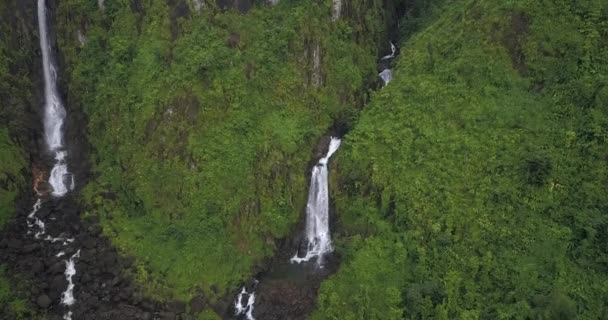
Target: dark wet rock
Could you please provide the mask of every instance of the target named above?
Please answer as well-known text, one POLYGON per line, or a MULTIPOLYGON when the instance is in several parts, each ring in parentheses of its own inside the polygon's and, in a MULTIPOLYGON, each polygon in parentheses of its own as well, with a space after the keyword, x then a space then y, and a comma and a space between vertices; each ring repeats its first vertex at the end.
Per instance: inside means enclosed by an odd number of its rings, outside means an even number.
POLYGON ((65 269, 65 262, 60 261, 53 264, 49 269, 49 273, 52 274, 57 274, 64 273, 65 269))
POLYGON ((162 320, 175 320, 176 318, 176 317, 175 313, 171 312, 161 312, 159 315, 159 319, 162 320))
POLYGON ((41 260, 37 260, 33 262, 30 269, 32 273, 37 274, 43 271, 44 271, 44 264, 41 260))
POLYGON ((168 303, 168 307, 167 309, 175 313, 181 313, 185 312, 186 306, 186 305, 184 302, 180 301, 172 301, 168 303))
POLYGON ((20 239, 15 239, 13 238, 8 240, 8 248, 11 249, 20 249, 23 245, 22 241, 18 240, 20 239))
POLYGON ((90 234, 95 237, 95 236, 99 236, 102 232, 102 230, 101 226, 97 225, 93 225, 89 227, 87 229, 90 234))
POLYGON ((96 239, 95 239, 91 237, 87 237, 82 241, 82 245, 86 248, 89 249, 93 249, 96 247, 97 243, 96 239))
POLYGON ((64 278, 66 277, 60 276, 59 275, 54 277, 52 281, 50 286, 50 290, 56 292, 62 292, 66 289, 68 284, 66 279, 64 278))
POLYGON ((46 295, 40 295, 36 300, 36 304, 40 307, 44 309, 48 308, 52 302, 50 298, 46 295))
POLYGON ((21 252, 27 254, 31 253, 41 247, 40 246, 40 245, 36 243, 31 243, 33 244, 24 245, 22 248, 21 252))
POLYGON ((190 311, 193 313, 199 313, 203 310, 205 306, 205 302, 203 298, 199 296, 195 296, 190 302, 190 311))
POLYGON ((116 255, 112 253, 104 253, 101 257, 101 261, 105 266, 110 267, 115 267, 116 259, 116 255))

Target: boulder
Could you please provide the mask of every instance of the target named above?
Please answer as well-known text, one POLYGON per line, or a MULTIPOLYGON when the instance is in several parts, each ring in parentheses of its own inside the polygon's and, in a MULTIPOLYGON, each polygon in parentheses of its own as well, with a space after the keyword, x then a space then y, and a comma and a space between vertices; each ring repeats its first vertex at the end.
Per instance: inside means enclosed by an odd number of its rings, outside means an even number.
POLYGON ((42 308, 45 309, 49 307, 52 301, 51 300, 47 295, 43 294, 44 295, 40 295, 36 300, 37 305, 42 308))

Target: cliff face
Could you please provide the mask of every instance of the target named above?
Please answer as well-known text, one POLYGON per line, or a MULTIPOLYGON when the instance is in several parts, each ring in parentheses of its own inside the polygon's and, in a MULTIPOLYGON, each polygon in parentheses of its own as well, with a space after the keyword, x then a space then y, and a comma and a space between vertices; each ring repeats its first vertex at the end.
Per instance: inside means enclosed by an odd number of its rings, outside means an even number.
POLYGON ((30 174, 29 164, 26 160, 30 157, 30 150, 36 150, 40 124, 37 111, 37 107, 40 102, 39 97, 33 89, 36 84, 35 79, 38 72, 33 54, 36 50, 35 21, 35 6, 28 6, 26 2, 9 1, 0 5, 0 13, 3 18, 0 27, 2 34, 0 38, 0 100, 2 104, 0 111, 0 158, 0 186, 3 190, 0 202, 0 220, 3 225, 14 213, 14 201, 18 192, 29 188, 30 174))
MULTIPOLYGON (((605 314, 608 226, 605 215, 606 137, 608 7, 600 2, 534 1, 343 1, 244 1, 124 0, 119 1, 49 0, 62 94, 68 113, 66 136, 71 151, 70 166, 77 175, 77 192, 42 214, 59 216, 58 224, 73 234, 83 250, 77 266, 74 315, 77 319, 150 318, 155 310, 168 320, 186 312, 212 319, 228 310, 235 288, 261 270, 272 256, 287 262, 290 235, 296 233, 304 210, 311 166, 323 153, 327 134, 346 134, 331 167, 332 227, 337 252, 344 264, 321 288, 314 319, 600 318, 605 314), (381 92, 369 93, 368 88, 380 86, 376 58, 388 54, 388 41, 401 38, 401 53, 391 81, 381 92)), ((0 4, 0 225, 4 227, 0 243, 0 315, 12 318, 35 318, 34 311, 60 319, 59 295, 64 288, 64 264, 54 253, 58 246, 42 244, 29 237, 23 219, 31 207, 32 182, 49 174, 49 159, 41 138, 41 84, 35 1, 8 1, 0 4)), ((306 317, 314 304, 320 279, 306 279, 296 286, 282 287, 282 282, 273 278, 258 287, 281 304, 261 306, 257 311, 271 317, 306 317)))
POLYGON ((387 46, 388 13, 380 1, 354 1, 336 22, 331 19, 331 1, 280 3, 271 7, 261 2, 251 8, 232 10, 228 2, 144 1, 116 1, 99 4, 89 1, 72 0, 57 2, 56 27, 67 99, 72 108, 85 110, 91 147, 92 178, 82 192, 87 214, 100 217, 104 232, 123 253, 136 257, 137 271, 134 275, 147 293, 161 299, 174 298, 185 300, 198 293, 213 301, 229 292, 255 271, 265 257, 273 256, 282 239, 292 232, 302 213, 306 199, 308 180, 307 168, 317 141, 334 127, 346 128, 352 125, 371 85, 377 81, 375 63, 379 47, 387 46))
MULTIPOLYGON (((0 75, 0 232, 3 234, 7 232, 19 205, 26 202, 32 186, 31 179, 34 163, 29 159, 40 159, 37 150, 40 123, 36 109, 40 102, 39 95, 33 89, 36 85, 36 75, 38 71, 33 55, 36 50, 37 39, 35 35, 35 5, 30 5, 29 1, 4 1, 0 6, 0 75)), ((32 318, 34 314, 27 298, 28 282, 22 277, 13 274, 7 265, 8 261, 2 260, 0 264, 0 315, 17 319, 23 317, 32 318)), ((0 237, 0 252, 8 245, 4 237, 0 237)), ((42 169, 42 163, 38 163, 42 169)))

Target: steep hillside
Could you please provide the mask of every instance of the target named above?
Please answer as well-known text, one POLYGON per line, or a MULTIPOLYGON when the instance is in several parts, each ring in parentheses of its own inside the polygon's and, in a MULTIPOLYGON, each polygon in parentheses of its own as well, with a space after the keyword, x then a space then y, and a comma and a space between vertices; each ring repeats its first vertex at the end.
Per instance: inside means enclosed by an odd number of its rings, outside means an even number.
MULTIPOLYGON (((8 224, 14 217, 20 192, 30 189, 30 173, 28 160, 31 156, 29 150, 35 143, 31 119, 37 117, 32 110, 37 100, 33 95, 32 86, 32 76, 34 68, 31 63, 32 41, 31 31, 33 26, 27 17, 33 11, 14 1, 3 1, 0 5, 0 60, 0 233, 4 232, 8 224)), ((15 319, 33 319, 34 315, 23 291, 27 289, 28 283, 17 276, 10 276, 6 269, 6 261, 0 261, 0 318, 15 319)), ((7 245, 0 240, 0 249, 7 245)))
POLYGON ((608 315, 608 227, 607 198, 608 114, 608 6, 605 1, 489 1, 459 0, 443 2, 427 20, 417 20, 418 30, 401 44, 401 54, 391 83, 373 97, 353 129, 344 139, 342 152, 337 156, 339 175, 333 192, 340 221, 339 250, 345 257, 340 271, 322 286, 315 319, 598 319, 608 315))
POLYGON ((387 44, 385 10, 379 1, 355 1, 344 8, 345 16, 335 22, 331 21, 330 1, 282 2, 275 6, 256 5, 245 15, 230 9, 223 11, 206 2, 199 11, 194 3, 182 1, 111 1, 100 7, 93 1, 60 1, 56 11, 58 37, 64 60, 69 105, 81 105, 88 116, 94 178, 84 191, 85 204, 89 214, 101 217, 105 233, 126 254, 135 256, 139 272, 135 275, 150 294, 162 298, 188 299, 198 290, 213 300, 231 290, 252 274, 256 265, 276 251, 276 240, 289 234, 301 216, 307 193, 306 169, 318 139, 331 130, 339 131, 348 126, 361 106, 368 86, 376 80, 375 60, 380 42, 387 44))

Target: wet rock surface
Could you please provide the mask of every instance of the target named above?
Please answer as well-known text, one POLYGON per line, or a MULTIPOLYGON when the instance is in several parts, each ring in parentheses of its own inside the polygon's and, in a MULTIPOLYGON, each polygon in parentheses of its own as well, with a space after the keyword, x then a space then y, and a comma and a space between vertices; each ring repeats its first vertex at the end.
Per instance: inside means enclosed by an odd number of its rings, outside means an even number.
MULTIPOLYGON (((290 263, 289 260, 296 251, 301 241, 302 234, 284 241, 277 255, 265 263, 254 278, 243 285, 248 292, 255 292, 256 299, 254 305, 253 315, 255 319, 268 320, 278 320, 291 319, 296 320, 308 318, 316 305, 317 293, 322 281, 338 270, 340 259, 335 253, 324 258, 324 264, 322 268, 318 267, 315 260, 300 264, 290 263)), ((234 301, 241 290, 242 286, 213 305, 213 309, 225 319, 247 319, 235 317, 234 301)))
MULTIPOLYGON (((300 264, 289 262, 295 253, 306 251, 306 243, 305 227, 306 217, 305 208, 302 208, 302 217, 289 236, 277 243, 278 250, 276 254, 259 265, 257 269, 253 271, 254 277, 234 290, 212 305, 213 310, 224 319, 248 319, 243 315, 235 316, 235 300, 244 286, 248 293, 255 293, 254 309, 252 315, 257 320, 281 320, 288 319, 292 320, 307 319, 315 308, 318 291, 323 280, 337 271, 340 264, 340 256, 334 252, 323 257, 323 267, 318 266, 315 258, 300 264)), ((307 169, 309 177, 313 165, 327 153, 330 137, 339 132, 330 132, 330 134, 320 138, 313 152, 313 157, 307 169)), ((330 221, 335 221, 335 209, 330 200, 330 221)))
MULTIPOLYGON (((162 303, 142 297, 129 275, 133 270, 133 259, 120 255, 103 234, 96 218, 79 219, 80 210, 71 195, 59 200, 45 199, 41 209, 41 214, 46 215, 47 227, 46 233, 56 238, 59 234, 75 239, 73 244, 65 245, 35 238, 27 226, 26 217, 29 213, 26 199, 20 202, 25 205, 21 205, 14 219, 0 234, 0 261, 7 265, 9 274, 16 273, 24 276, 29 286, 28 296, 32 306, 49 320, 62 319, 68 308, 61 304, 61 295, 68 285, 64 274, 66 268, 66 260, 80 248, 80 258, 75 258, 74 295, 76 301, 70 309, 72 313, 72 319, 113 319, 189 319, 194 317, 186 313, 186 304, 182 302, 162 303), (56 256, 63 251, 61 256, 56 256)), ((196 309, 200 311, 207 305, 203 298, 193 302, 196 309)), ((0 319, 5 319, 4 315, 0 314, 0 319)))

